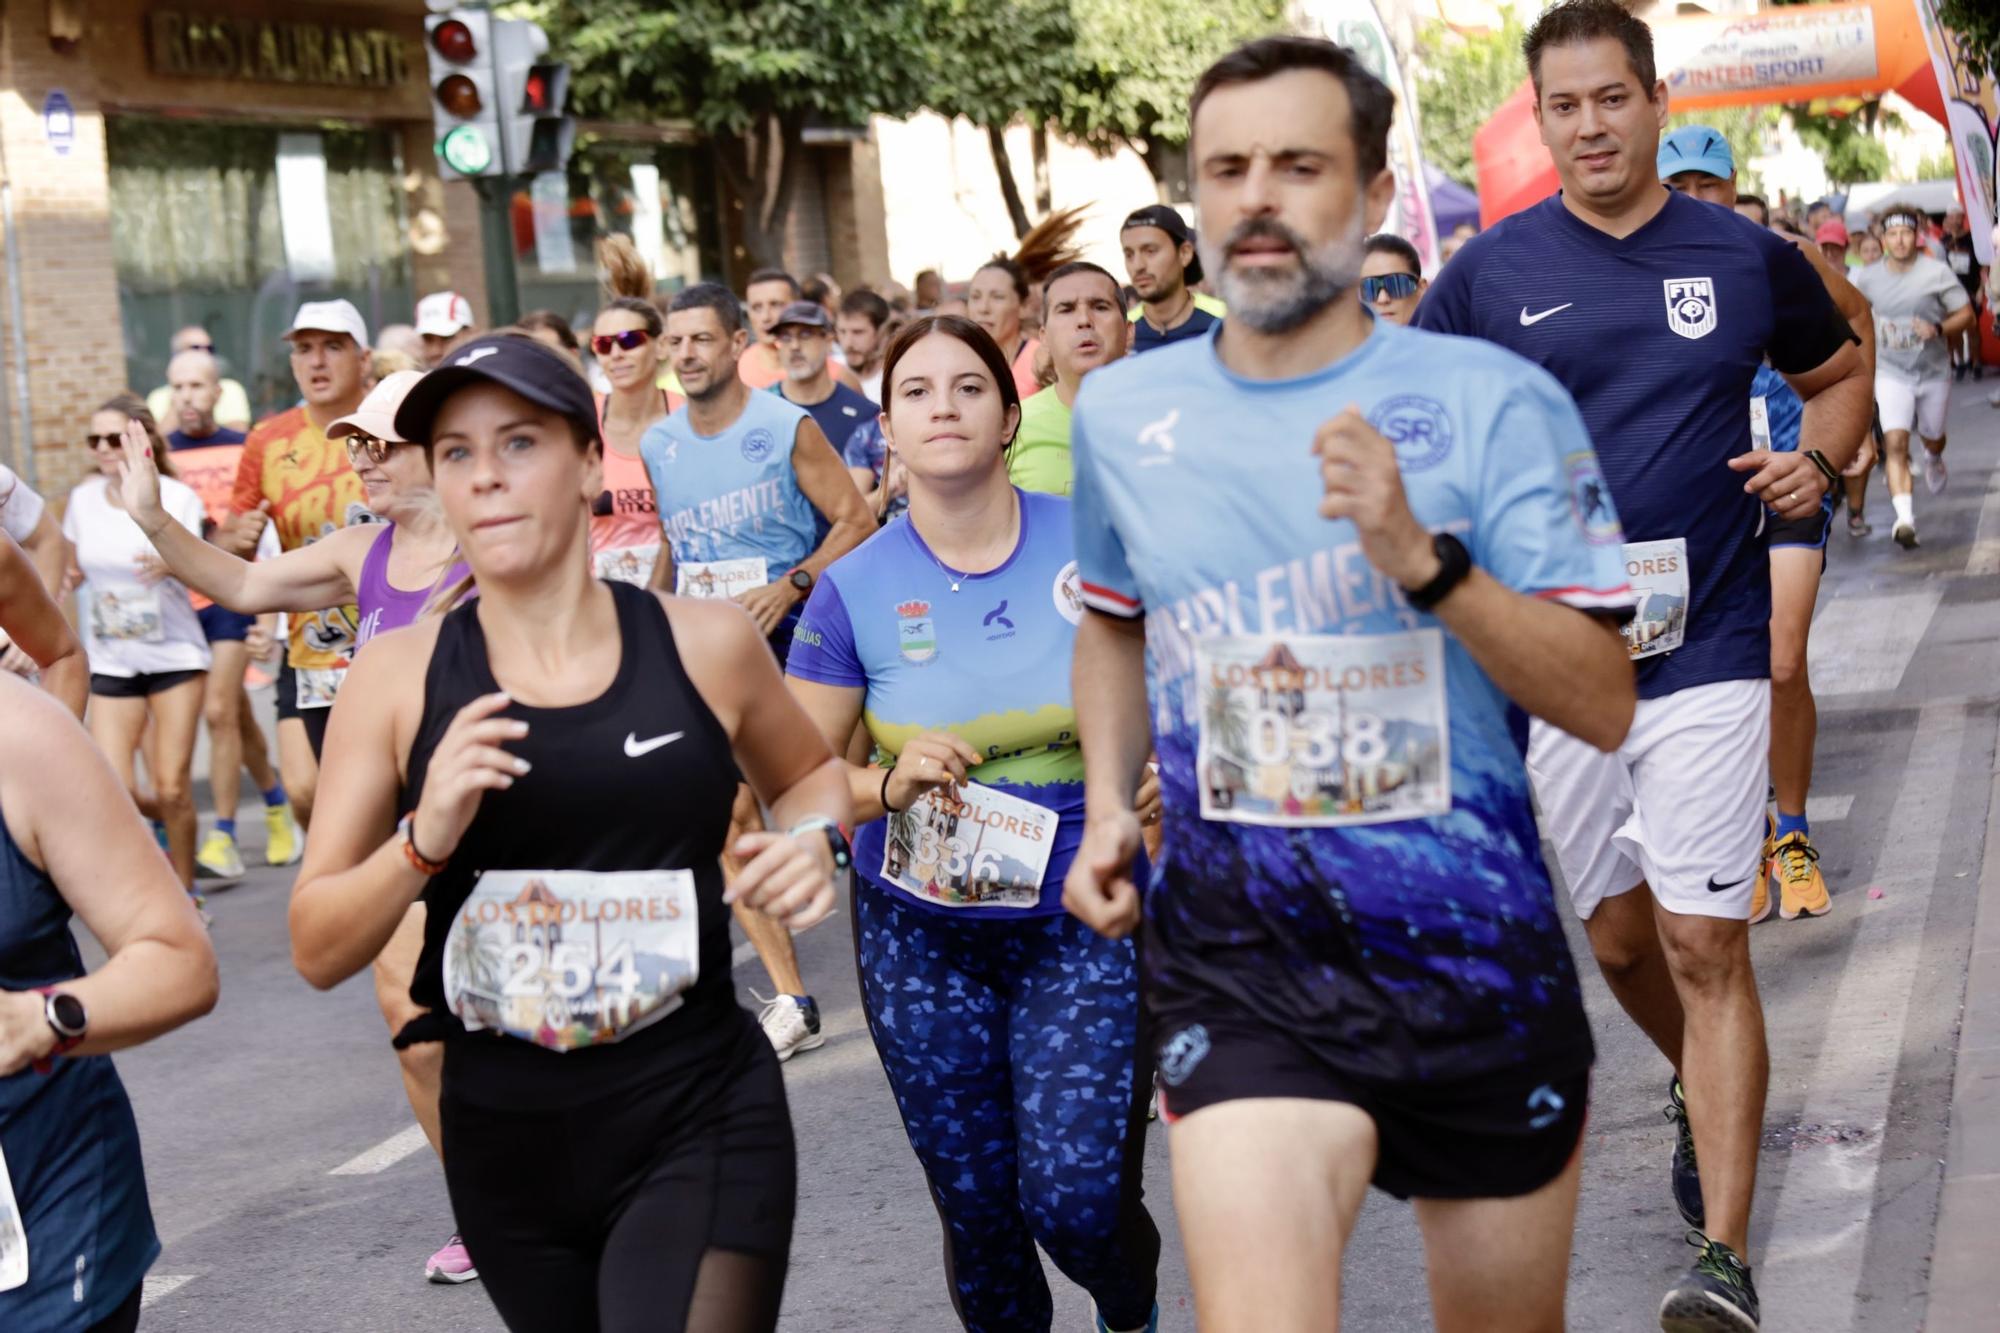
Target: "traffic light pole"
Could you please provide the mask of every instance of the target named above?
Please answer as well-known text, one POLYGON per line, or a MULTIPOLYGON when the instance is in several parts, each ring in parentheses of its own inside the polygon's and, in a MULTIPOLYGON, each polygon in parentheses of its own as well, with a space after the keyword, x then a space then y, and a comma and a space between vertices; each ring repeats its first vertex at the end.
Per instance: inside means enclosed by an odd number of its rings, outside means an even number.
POLYGON ((474 178, 471 182, 480 200, 481 228, 489 323, 494 326, 513 324, 521 313, 511 213, 512 200, 517 180, 509 174, 474 178))

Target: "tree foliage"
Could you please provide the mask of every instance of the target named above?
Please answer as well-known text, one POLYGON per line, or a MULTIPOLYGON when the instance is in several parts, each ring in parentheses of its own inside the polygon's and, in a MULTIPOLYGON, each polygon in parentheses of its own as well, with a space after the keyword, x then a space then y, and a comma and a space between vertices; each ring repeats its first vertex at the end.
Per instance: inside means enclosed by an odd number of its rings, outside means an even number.
POLYGON ((1076 25, 1075 79, 1062 93, 1052 118, 1062 131, 1105 152, 1127 145, 1142 155, 1159 185, 1166 186, 1176 153, 1188 141, 1187 103, 1195 82, 1207 66, 1244 40, 1288 29, 1285 0, 1067 0, 1076 25))
POLYGON ((1474 183, 1473 136, 1527 77, 1520 44, 1526 31, 1512 10, 1507 10, 1501 28, 1478 32, 1461 32, 1441 22, 1428 23, 1419 34, 1417 54, 1422 71, 1415 83, 1420 135, 1425 158, 1452 178, 1469 185, 1474 183))
POLYGON ((2000 78, 2000 8, 1990 0, 1940 0, 1938 11, 1944 26, 1963 37, 1971 51, 1982 60, 1989 75, 2000 78))
POLYGON ((1794 105, 1786 107, 1801 141, 1822 156, 1828 181, 1835 187, 1885 179, 1891 170, 1888 152, 1874 132, 1880 126, 1898 126, 1902 121, 1894 112, 1883 110, 1879 99, 1870 99, 1846 114, 1833 109, 1816 110, 1810 105, 1794 105))

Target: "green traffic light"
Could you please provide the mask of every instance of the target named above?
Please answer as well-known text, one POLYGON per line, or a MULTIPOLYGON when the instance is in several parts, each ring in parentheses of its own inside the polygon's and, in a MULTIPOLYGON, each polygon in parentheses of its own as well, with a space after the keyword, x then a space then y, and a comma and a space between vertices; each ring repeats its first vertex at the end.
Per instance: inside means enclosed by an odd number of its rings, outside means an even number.
POLYGON ((476 176, 486 171, 493 161, 493 151, 485 135, 476 126, 460 125, 449 131, 438 146, 438 152, 446 164, 461 175, 476 176))

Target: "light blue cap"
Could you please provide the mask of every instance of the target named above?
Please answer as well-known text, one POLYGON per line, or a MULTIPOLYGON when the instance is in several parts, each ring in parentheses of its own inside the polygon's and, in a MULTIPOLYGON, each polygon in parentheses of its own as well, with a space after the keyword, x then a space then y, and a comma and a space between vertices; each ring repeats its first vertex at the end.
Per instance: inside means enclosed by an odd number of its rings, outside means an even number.
POLYGON ((1705 125, 1687 125, 1674 130, 1661 140, 1657 160, 1657 173, 1662 180, 1689 170, 1700 171, 1725 180, 1734 174, 1733 154, 1727 141, 1718 130, 1705 125))

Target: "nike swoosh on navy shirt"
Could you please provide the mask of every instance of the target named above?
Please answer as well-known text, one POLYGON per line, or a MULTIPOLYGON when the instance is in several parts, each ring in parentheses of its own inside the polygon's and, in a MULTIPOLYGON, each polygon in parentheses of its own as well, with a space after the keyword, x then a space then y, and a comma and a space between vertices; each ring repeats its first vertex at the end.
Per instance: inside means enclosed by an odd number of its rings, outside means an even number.
POLYGON ((1531 326, 1563 310, 1570 308, 1575 303, 1569 302, 1540 312, 1531 316, 1524 305, 1520 313, 1520 324, 1524 327, 1531 326))

